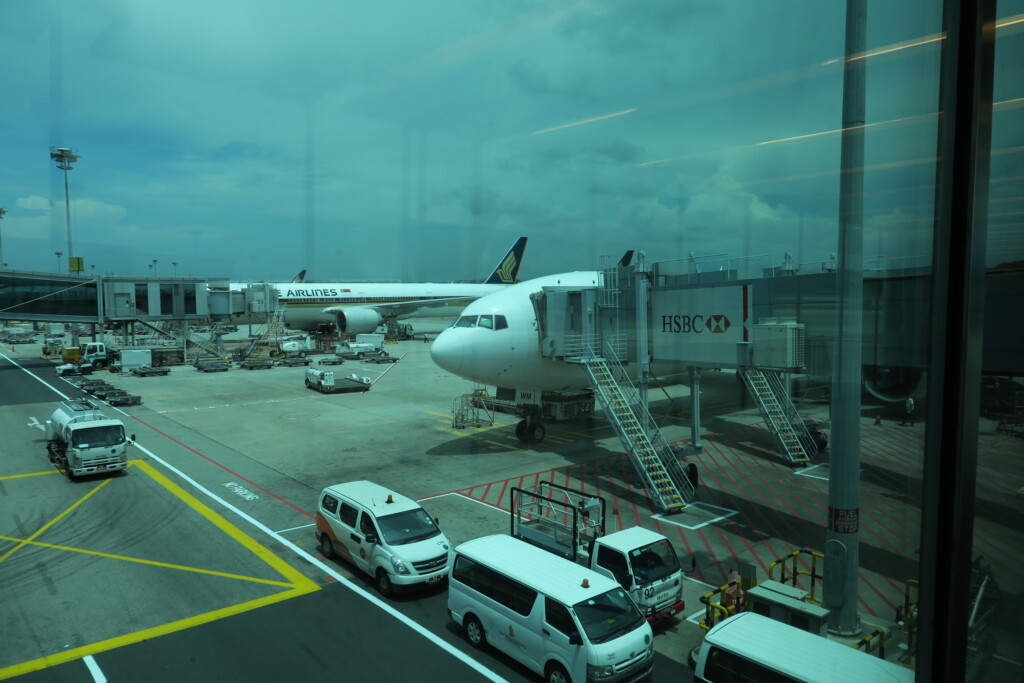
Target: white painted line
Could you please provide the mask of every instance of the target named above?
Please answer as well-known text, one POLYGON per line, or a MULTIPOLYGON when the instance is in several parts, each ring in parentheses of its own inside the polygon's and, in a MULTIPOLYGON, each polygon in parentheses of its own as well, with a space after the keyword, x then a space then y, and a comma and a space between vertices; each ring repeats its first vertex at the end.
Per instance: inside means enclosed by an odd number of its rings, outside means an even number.
MULTIPOLYGON (((179 477, 200 492, 291 550, 311 564, 333 578, 339 583, 404 624, 482 675, 489 680, 499 682, 505 680, 470 657, 378 598, 348 580, 345 576, 285 538, 207 489, 183 472, 157 456, 146 448, 136 443, 136 447, 179 477)), ((116 408, 114 409, 129 417, 127 413, 116 408)))
POLYGON ((717 589, 719 587, 693 578, 692 577, 684 576, 684 579, 688 580, 710 589, 713 590, 717 589))
POLYGON ((309 528, 315 526, 315 523, 309 523, 311 524, 302 525, 294 527, 288 529, 280 530, 274 533, 285 533, 301 529, 309 528))
POLYGON ((652 518, 690 530, 697 530, 728 518, 739 513, 736 511, 706 503, 700 502, 691 504, 705 508, 719 510, 726 513, 705 522, 695 525, 689 525, 681 523, 677 521, 678 517, 666 517, 659 514, 652 515, 652 518))
POLYGON ((107 680, 104 674, 96 662, 92 655, 88 655, 81 660, 84 662, 93 678, 96 683, 106 683, 107 680))
POLYGON ((464 494, 457 492, 451 492, 449 493, 441 494, 434 496, 418 499, 417 502, 436 499, 452 495, 457 496, 465 500, 471 501, 489 508, 506 514, 510 514, 509 511, 497 506, 478 500, 464 494))
POLYGON ((38 381, 59 395, 62 399, 67 400, 71 398, 59 390, 54 386, 20 364, 15 360, 4 354, 0 353, 0 356, 14 365, 24 372, 38 381))
POLYGON ((794 473, 798 476, 804 476, 821 480, 828 481, 830 477, 826 476, 821 476, 809 474, 812 470, 822 467, 828 468, 828 466, 824 464, 819 464, 811 467, 800 470, 794 473))
POLYGON ((702 620, 706 617, 706 610, 703 609, 698 612, 686 618, 686 620, 698 626, 702 620))

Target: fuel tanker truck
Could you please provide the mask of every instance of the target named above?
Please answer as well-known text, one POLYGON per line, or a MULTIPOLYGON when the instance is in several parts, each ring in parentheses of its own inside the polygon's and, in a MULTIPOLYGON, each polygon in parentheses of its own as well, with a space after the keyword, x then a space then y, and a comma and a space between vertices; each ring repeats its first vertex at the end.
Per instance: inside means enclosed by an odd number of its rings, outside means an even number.
POLYGON ((134 443, 135 437, 126 438, 124 425, 120 420, 106 417, 97 405, 86 399, 61 402, 46 424, 47 448, 49 459, 57 469, 73 476, 125 470, 127 466, 127 447, 134 443))

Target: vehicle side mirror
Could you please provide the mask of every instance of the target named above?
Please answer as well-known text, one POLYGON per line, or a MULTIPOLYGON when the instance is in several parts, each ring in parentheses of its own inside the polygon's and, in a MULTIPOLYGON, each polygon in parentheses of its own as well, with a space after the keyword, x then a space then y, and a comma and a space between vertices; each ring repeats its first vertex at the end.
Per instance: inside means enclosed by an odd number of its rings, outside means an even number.
POLYGON ((131 434, 130 437, 131 441, 134 442, 136 441, 136 436, 135 434, 131 434))
POLYGON ((582 639, 581 635, 577 630, 569 635, 569 644, 576 646, 582 645, 582 639))
POLYGON ((379 544, 380 542, 379 537, 375 534, 370 533, 365 535, 365 542, 372 544, 379 544))
POLYGON ((434 517, 433 520, 434 524, 439 526, 440 522, 439 521, 439 517, 434 517))
POLYGON ((690 564, 689 568, 682 567, 683 573, 691 573, 695 571, 697 567, 697 561, 695 555, 690 555, 690 564))

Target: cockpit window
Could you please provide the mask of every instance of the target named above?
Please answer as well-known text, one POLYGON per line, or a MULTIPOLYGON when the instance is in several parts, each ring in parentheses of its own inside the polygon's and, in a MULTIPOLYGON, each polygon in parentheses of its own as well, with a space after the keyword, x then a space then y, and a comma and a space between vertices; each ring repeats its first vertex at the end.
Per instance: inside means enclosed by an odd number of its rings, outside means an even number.
POLYGON ((457 319, 450 327, 455 327, 495 329, 495 330, 506 329, 508 326, 505 316, 501 315, 473 315, 471 316, 463 316, 457 319))

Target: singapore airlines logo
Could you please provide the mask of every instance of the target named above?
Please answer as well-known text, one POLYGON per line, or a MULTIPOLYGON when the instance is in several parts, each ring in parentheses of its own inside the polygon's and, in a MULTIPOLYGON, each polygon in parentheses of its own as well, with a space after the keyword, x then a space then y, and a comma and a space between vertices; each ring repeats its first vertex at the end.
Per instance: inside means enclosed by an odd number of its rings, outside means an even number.
POLYGON ((509 284, 512 284, 515 270, 516 260, 514 253, 510 252, 503 261, 499 268, 497 269, 497 273, 502 282, 509 284))

